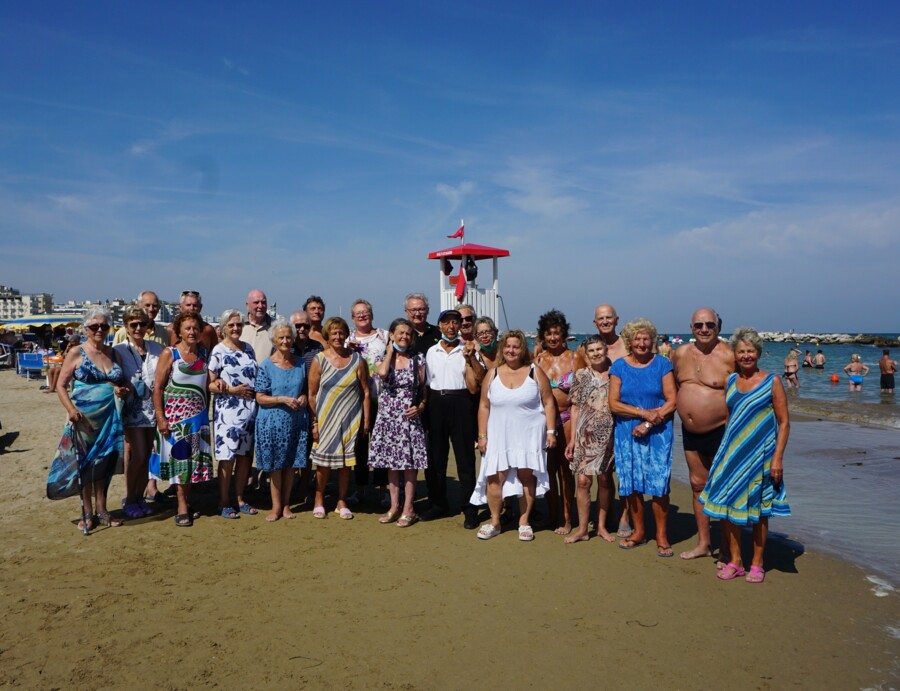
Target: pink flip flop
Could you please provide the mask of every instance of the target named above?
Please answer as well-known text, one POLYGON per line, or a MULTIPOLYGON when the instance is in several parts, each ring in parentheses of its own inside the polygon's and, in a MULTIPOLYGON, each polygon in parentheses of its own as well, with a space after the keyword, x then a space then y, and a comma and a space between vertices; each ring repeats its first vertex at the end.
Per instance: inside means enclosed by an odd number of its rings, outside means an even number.
POLYGON ((312 513, 313 517, 317 519, 325 519, 327 516, 325 508, 321 506, 316 506, 312 513))
POLYGON ((765 571, 761 567, 755 566, 751 566, 746 576, 745 580, 747 583, 756 584, 763 583, 765 579, 765 571))
POLYGON ((716 575, 719 580, 732 580, 738 577, 743 576, 747 573, 744 568, 734 563, 728 563, 722 570, 718 571, 716 575))

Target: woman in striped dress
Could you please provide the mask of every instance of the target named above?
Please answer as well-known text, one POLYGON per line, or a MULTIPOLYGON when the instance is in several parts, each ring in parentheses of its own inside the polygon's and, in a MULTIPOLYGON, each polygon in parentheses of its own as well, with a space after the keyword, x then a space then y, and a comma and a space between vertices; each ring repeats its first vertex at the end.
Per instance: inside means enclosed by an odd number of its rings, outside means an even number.
POLYGON ((358 434, 368 434, 370 427, 370 406, 368 368, 364 359, 356 352, 344 346, 350 333, 346 321, 339 317, 332 317, 325 322, 322 330, 329 347, 317 354, 311 365, 309 376, 309 404, 314 413, 312 428, 314 443, 310 457, 316 468, 316 489, 313 517, 325 519, 324 492, 332 468, 338 469, 338 500, 335 512, 343 519, 352 519, 353 515, 346 503, 351 468, 356 464, 355 447, 358 434))
POLYGON ((786 501, 783 483, 783 457, 788 439, 790 427, 785 391, 781 379, 757 368, 763 342, 756 330, 739 327, 731 337, 739 372, 729 376, 725 393, 729 416, 724 437, 711 467, 708 481, 699 499, 707 515, 723 520, 723 541, 727 541, 732 560, 716 574, 722 580, 730 580, 745 575, 748 583, 764 582, 763 555, 768 529, 768 516, 789 516, 791 511, 786 501), (748 573, 743 567, 740 546, 740 526, 753 525, 753 559, 748 573))

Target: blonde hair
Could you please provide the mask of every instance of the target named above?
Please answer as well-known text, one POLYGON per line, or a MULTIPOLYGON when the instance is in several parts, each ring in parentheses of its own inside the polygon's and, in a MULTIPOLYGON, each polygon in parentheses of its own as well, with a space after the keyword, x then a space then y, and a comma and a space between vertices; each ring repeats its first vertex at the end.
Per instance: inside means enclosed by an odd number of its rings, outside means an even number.
POLYGON ((522 353, 521 358, 522 365, 530 365, 532 361, 531 353, 528 347, 527 339, 523 331, 516 329, 506 331, 501 337, 498 346, 497 366, 507 363, 503 352, 508 339, 513 338, 517 338, 520 343, 522 353))
POLYGON ((638 318, 628 322, 621 330, 620 335, 623 339, 626 351, 629 355, 632 353, 631 342, 634 337, 641 333, 647 333, 650 337, 651 343, 656 343, 658 336, 657 330, 653 323, 647 318, 638 318))

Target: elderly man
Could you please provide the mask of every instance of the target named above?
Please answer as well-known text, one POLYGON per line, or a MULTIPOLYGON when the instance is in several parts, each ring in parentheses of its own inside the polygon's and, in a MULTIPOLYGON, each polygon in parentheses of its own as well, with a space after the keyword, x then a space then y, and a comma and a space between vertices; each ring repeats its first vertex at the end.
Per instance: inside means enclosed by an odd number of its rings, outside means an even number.
MULTIPOLYGON (((298 360, 303 362, 308 376, 311 363, 316 354, 324 349, 322 344, 309 338, 312 328, 312 323, 307 313, 301 309, 290 314, 290 320, 296 331, 296 336, 293 351, 298 360)), ((308 493, 312 470, 311 464, 307 463, 305 468, 301 469, 299 486, 301 494, 300 501, 305 503, 308 493)))
MULTIPOLYGON (((180 299, 180 311, 183 313, 193 313, 198 315, 201 319, 202 329, 200 337, 201 346, 206 349, 208 355, 219 341, 218 337, 214 328, 202 319, 202 300, 199 292, 187 290, 182 292, 180 299)), ((169 339, 169 345, 176 346, 180 339, 175 333, 172 324, 166 326, 169 339)))
POLYGON ((268 333, 272 320, 268 313, 268 306, 266 294, 258 289, 254 289, 249 292, 246 303, 247 311, 247 317, 240 337, 241 341, 250 345, 254 350, 257 360, 260 364, 271 355, 274 349, 272 343, 271 337, 268 333))
POLYGON ((457 310, 460 314, 460 339, 465 343, 475 341, 475 333, 474 326, 477 316, 473 307, 466 304, 458 306, 457 310))
MULTIPOLYGON (((619 318, 613 306, 608 304, 597 305, 593 321, 599 334, 606 344, 607 348, 607 355, 611 364, 626 355, 625 344, 616 331, 619 318)), ((575 367, 576 371, 588 366, 583 347, 579 347, 576 352, 575 367)))
POLYGON ((431 507, 423 516, 424 521, 450 515, 447 493, 447 469, 451 442, 456 460, 465 529, 478 528, 477 508, 468 503, 476 483, 474 444, 475 440, 474 409, 476 402, 475 394, 478 390, 477 369, 483 369, 473 348, 467 348, 459 340, 460 314, 455 310, 444 310, 437 323, 443 338, 426 352, 427 408, 429 412, 429 463, 426 476, 431 507))
POLYGON ((437 326, 428 323, 429 305, 427 297, 421 293, 413 293, 406 296, 404 311, 407 318, 412 323, 416 336, 416 340, 412 347, 413 352, 425 355, 430 348, 441 340, 441 332, 437 326))
MULTIPOLYGON (((136 302, 137 305, 143 308, 150 318, 150 325, 146 331, 145 340, 153 341, 165 347, 170 343, 169 335, 165 326, 161 324, 156 324, 155 319, 158 315, 161 307, 158 295, 154 292, 149 290, 144 290, 138 296, 136 302)), ((116 333, 113 344, 117 345, 127 340, 127 329, 121 328, 116 333)))
POLYGON ((312 326, 309 334, 309 338, 319 343, 324 347, 328 347, 322 331, 322 325, 325 314, 325 304, 323 298, 316 295, 312 295, 304 302, 303 309, 307 314, 312 326))
MULTIPOLYGON (((698 532, 698 543, 695 548, 680 555, 683 560, 711 556, 710 533, 710 518, 703 512, 699 497, 707 481, 711 464, 722 440, 728 416, 725 391, 728 377, 737 367, 732 349, 719 339, 721 320, 715 311, 709 308, 701 308, 694 312, 690 326, 695 341, 673 351, 672 361, 677 387, 677 410, 682 423, 683 444, 693 496, 693 506, 698 532)), ((720 561, 729 561, 720 554, 720 561)))

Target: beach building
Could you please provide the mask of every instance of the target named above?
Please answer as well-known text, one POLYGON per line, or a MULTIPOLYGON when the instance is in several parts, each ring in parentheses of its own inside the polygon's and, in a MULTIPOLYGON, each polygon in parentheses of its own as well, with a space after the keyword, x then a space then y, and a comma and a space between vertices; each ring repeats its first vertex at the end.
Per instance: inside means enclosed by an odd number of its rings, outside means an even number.
POLYGON ((53 295, 48 293, 21 294, 19 290, 9 286, 0 286, 0 322, 16 319, 35 314, 45 314, 51 312, 53 301, 53 295))

